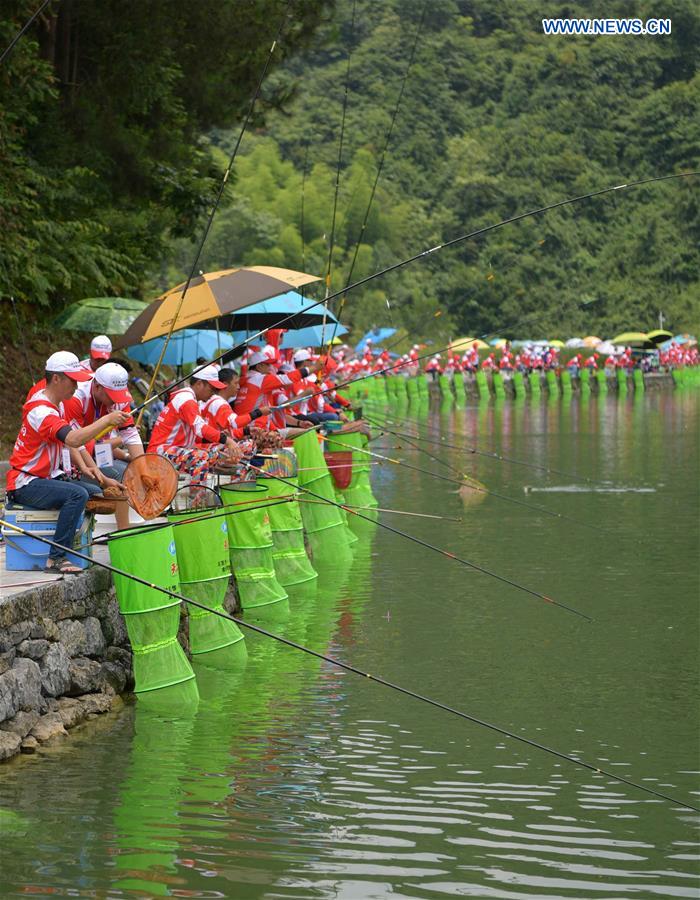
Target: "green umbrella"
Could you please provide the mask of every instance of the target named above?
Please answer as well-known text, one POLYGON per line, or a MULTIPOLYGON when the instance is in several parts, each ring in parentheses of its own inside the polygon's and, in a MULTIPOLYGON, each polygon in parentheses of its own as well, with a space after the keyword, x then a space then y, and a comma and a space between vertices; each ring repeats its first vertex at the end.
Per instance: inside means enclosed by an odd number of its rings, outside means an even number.
POLYGON ((147 306, 146 302, 131 298, 113 297, 87 298, 70 305, 54 320, 54 325, 65 330, 98 333, 110 335, 121 335, 147 306))

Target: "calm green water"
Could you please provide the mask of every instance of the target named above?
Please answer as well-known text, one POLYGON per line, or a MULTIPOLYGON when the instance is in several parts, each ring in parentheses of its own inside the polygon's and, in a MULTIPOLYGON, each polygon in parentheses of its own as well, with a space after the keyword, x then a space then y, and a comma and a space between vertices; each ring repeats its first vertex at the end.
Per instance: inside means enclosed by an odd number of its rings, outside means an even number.
MULTIPOLYGON (((191 716, 158 715, 135 705, 78 731, 58 748, 0 768, 0 807, 21 814, 17 823, 0 818, 0 894, 109 897, 432 898, 448 895, 490 898, 644 898, 700 896, 698 816, 469 724, 261 638, 249 638, 249 664, 233 674, 198 668, 201 703, 191 716)), ((317 596, 295 597, 290 623, 275 626, 290 637, 536 740, 692 802, 700 802, 698 688, 698 430, 700 407, 698 394, 664 392, 646 397, 494 406, 393 410, 392 417, 425 435, 477 446, 591 478, 628 491, 601 491, 586 482, 433 447, 445 460, 476 475, 489 487, 597 526, 590 530, 491 498, 476 506, 464 506, 453 485, 393 467, 372 469, 375 491, 382 506, 464 517, 459 523, 385 515, 383 520, 594 615, 592 624, 376 528, 364 527, 350 571, 324 570, 317 596)), ((397 453, 414 464, 443 469, 406 447, 397 453)), ((376 447, 396 445, 383 436, 376 447)))

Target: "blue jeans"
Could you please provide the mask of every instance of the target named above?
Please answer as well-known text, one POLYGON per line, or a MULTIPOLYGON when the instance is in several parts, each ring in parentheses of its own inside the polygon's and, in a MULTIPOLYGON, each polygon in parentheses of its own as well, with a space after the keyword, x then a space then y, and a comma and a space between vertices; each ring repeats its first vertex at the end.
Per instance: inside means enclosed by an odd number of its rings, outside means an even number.
POLYGON ((318 425, 324 422, 331 421, 337 421, 340 417, 334 413, 310 413, 305 415, 299 415, 295 417, 302 421, 309 421, 314 425, 318 425))
MULTIPOLYGON (((102 490, 96 483, 85 481, 66 481, 55 479, 34 478, 27 484, 7 495, 15 502, 40 509, 60 509, 53 541, 71 549, 79 521, 90 495, 101 494, 102 490)), ((49 552, 49 559, 59 560, 66 556, 66 551, 52 546, 49 552)))

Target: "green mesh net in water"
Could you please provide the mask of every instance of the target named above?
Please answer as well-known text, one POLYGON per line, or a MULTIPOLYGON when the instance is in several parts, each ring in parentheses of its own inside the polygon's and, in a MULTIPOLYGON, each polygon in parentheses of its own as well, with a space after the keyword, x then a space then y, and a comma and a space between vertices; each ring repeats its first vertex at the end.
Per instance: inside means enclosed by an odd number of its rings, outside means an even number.
MULTIPOLYGON (((277 579, 283 587, 301 584, 316 578, 317 574, 308 557, 305 546, 302 516, 299 502, 295 500, 283 503, 272 501, 268 509, 273 543, 273 561, 277 579)), ((297 489, 297 477, 290 477, 284 481, 269 479, 270 492, 277 498, 293 495, 297 489)))
MULTIPOLYGON (((136 693, 147 692, 183 684, 182 693, 196 698, 197 690, 193 671, 177 639, 180 616, 180 601, 154 588, 148 587, 127 577, 115 574, 114 579, 117 597, 126 625, 132 647, 136 693)), ((110 560, 115 567, 173 592, 179 592, 180 587, 176 545, 172 526, 129 529, 111 534, 109 542, 110 560)))
POLYGON ((236 624, 216 614, 225 612, 223 604, 231 574, 227 520, 217 508, 204 510, 188 511, 169 515, 168 519, 173 524, 178 561, 180 568, 181 594, 203 605, 213 612, 188 604, 190 647, 193 655, 217 651, 243 641, 243 635, 236 624))
POLYGON ((242 484, 221 485, 221 494, 224 505, 231 507, 227 516, 230 560, 239 595, 241 605, 244 610, 268 605, 287 600, 287 593, 276 577, 273 556, 273 544, 269 513, 262 505, 269 490, 262 485, 242 484))

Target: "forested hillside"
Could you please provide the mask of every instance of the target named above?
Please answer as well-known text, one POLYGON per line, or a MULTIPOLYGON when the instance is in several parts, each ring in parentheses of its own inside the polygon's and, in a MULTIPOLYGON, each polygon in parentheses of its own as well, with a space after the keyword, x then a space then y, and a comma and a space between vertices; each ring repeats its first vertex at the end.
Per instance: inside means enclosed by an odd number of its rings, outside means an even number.
MULTIPOLYGON (((282 116, 269 116, 266 129, 244 144, 232 206, 220 215, 207 256, 207 267, 264 260, 326 274, 344 93, 347 79, 348 93, 332 271, 333 290, 345 286, 377 168, 417 33, 417 44, 375 198, 353 272, 353 280, 446 239, 556 200, 647 176, 700 168, 700 77, 697 71, 700 6, 691 0, 630 6, 625 2, 575 4, 481 0, 338 0, 333 22, 316 34, 310 52, 294 58, 276 79, 295 78, 299 95, 282 116), (671 16, 674 29, 670 37, 545 38, 540 30, 542 15, 671 16)), ((612 333, 630 327, 654 327, 660 310, 675 330, 700 327, 700 179, 688 179, 636 190, 558 210, 445 251, 349 295, 343 316, 360 329, 377 322, 405 323, 411 330, 430 329, 434 309, 450 311, 449 329, 472 333, 491 331, 539 311, 515 331, 528 334, 612 333), (577 304, 581 298, 599 301, 582 311, 577 304)), ((168 272, 171 281, 183 272, 192 250, 180 247, 168 272)), ((232 137, 218 135, 226 149, 232 137)))
MULTIPOLYGON (((145 293, 170 243, 177 235, 189 238, 200 230, 220 178, 208 135, 213 127, 231 128, 242 120, 287 5, 275 0, 196 0, 53 0, 0 67, 0 295, 6 323, 9 296, 16 297, 28 324, 37 310, 44 322, 66 302, 90 295, 145 293)), ((272 66, 306 47, 316 27, 330 11, 328 0, 306 0, 296 7, 272 66)), ((40 3, 36 0, 4 0, 0 8, 0 46, 3 50, 40 3)), ((261 125, 267 112, 285 101, 287 79, 268 83, 253 124, 261 125)))
MULTIPOLYGON (((700 77, 697 71, 700 7, 695 0, 572 3, 509 0, 298 0, 248 132, 200 267, 261 263, 285 265, 325 275, 333 242, 331 281, 334 291, 353 280, 455 236, 556 200, 647 176, 700 168, 700 77), (666 37, 544 37, 540 24, 544 15, 671 16, 674 32, 666 37), (397 117, 365 229, 364 219, 393 114, 397 117), (347 112, 338 169, 342 111, 347 86, 347 112), (333 228, 334 190, 339 173, 338 214, 333 228)), ((27 316, 43 304, 56 311, 67 302, 97 293, 149 297, 186 276, 205 216, 285 5, 277 0, 203 0, 194 4, 167 0, 62 0, 19 44, 0 72, 0 296, 20 298, 27 316)), ((486 333, 527 317, 517 333, 542 336, 654 326, 660 310, 673 330, 700 329, 700 180, 683 179, 557 210, 438 253, 348 295, 342 318, 359 330, 376 323, 404 325, 413 333, 430 334, 439 308, 441 331, 486 333), (581 298, 599 301, 581 311, 581 298)), ((6 0, 0 22, 0 42, 4 46, 35 7, 34 0, 6 0)))

